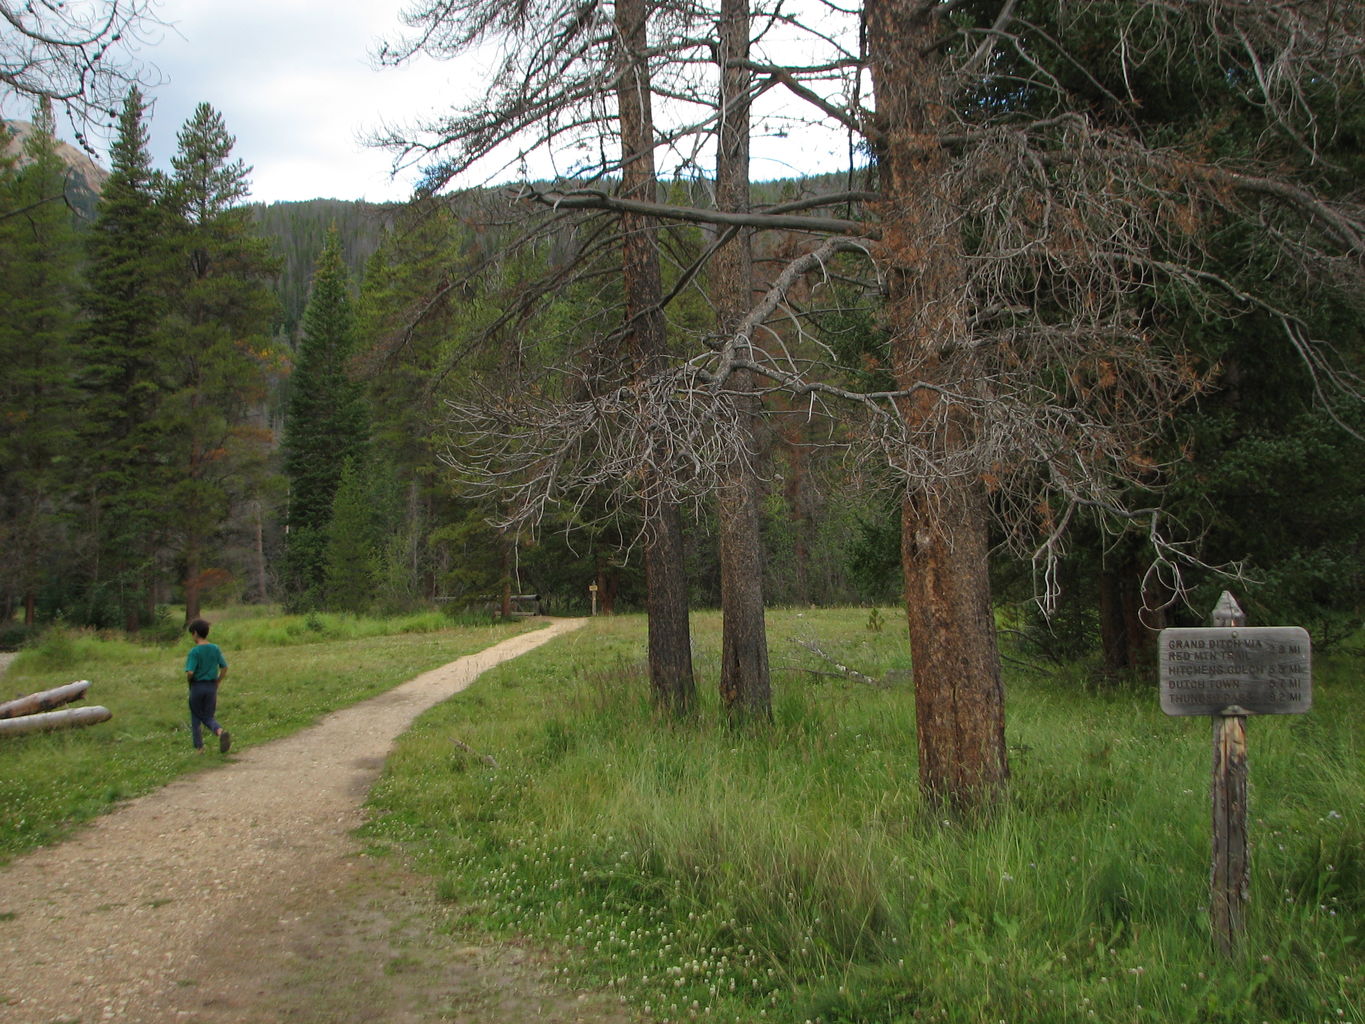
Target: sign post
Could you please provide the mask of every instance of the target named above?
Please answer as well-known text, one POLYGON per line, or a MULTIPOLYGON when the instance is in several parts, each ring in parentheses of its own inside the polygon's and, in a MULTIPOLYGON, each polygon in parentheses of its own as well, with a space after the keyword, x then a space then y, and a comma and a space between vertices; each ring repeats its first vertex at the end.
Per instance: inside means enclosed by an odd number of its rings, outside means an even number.
POLYGON ((589 585, 589 589, 591 601, 591 613, 594 618, 596 614, 597 596, 599 588, 598 583, 594 582, 589 585))
POLYGON ((1224 592, 1211 616, 1212 628, 1163 629, 1158 637, 1162 711, 1172 716, 1209 715, 1213 723, 1213 758, 1211 788, 1213 822, 1210 915, 1214 941, 1226 956, 1237 950, 1245 925, 1245 909, 1249 896, 1250 865, 1247 820, 1247 757, 1246 718, 1253 714, 1305 713, 1311 708, 1311 643, 1308 633, 1300 627, 1245 627, 1245 616, 1230 593, 1224 592))

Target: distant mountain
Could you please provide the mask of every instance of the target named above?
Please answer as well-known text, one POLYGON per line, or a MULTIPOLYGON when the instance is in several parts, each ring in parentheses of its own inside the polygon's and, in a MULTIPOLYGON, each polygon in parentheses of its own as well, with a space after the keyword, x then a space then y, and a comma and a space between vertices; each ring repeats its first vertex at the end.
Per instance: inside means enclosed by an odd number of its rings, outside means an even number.
MULTIPOLYGON (((57 156, 66 164, 68 170, 65 194, 70 205, 86 218, 92 218, 96 201, 109 173, 84 152, 59 139, 56 143, 57 156)), ((0 121, 0 152, 6 158, 16 160, 19 166, 23 166, 25 159, 23 148, 27 137, 35 131, 34 125, 29 122, 17 120, 0 121)))

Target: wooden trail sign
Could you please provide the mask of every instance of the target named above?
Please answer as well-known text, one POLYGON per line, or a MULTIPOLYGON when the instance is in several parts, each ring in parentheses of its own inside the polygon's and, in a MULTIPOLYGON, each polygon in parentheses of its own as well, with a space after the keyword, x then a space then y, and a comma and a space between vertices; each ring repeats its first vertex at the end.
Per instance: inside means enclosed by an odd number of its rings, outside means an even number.
POLYGON ((1224 592, 1212 614, 1212 628, 1165 629, 1159 633, 1161 707, 1168 716, 1209 715, 1213 719, 1212 812, 1212 857, 1210 887, 1210 918, 1214 941, 1226 956, 1236 952, 1245 926, 1245 907, 1249 897, 1250 869, 1248 833, 1246 717, 1252 714, 1305 713, 1311 706, 1311 643, 1308 633, 1300 627, 1245 627, 1245 616, 1230 593, 1224 592))
POLYGON ((1311 706, 1311 642, 1307 631, 1299 627, 1217 627, 1192 629, 1168 629, 1161 631, 1159 657, 1162 710, 1169 715, 1217 715, 1231 707, 1240 707, 1244 713, 1259 714, 1305 713, 1311 706))

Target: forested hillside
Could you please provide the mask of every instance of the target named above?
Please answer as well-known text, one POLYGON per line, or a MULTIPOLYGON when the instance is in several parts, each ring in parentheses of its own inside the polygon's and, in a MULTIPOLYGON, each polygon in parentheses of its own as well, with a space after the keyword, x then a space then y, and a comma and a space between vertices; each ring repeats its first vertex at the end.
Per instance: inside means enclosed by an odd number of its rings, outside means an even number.
POLYGON ((339 231, 345 261, 356 281, 362 280, 366 263, 379 247, 383 234, 392 224, 392 211, 383 206, 363 202, 320 199, 311 201, 251 205, 253 220, 260 235, 269 240, 280 263, 275 289, 281 305, 281 333, 289 339, 295 338, 307 299, 314 266, 322 249, 327 232, 333 226, 339 231))
MULTIPOLYGON (((490 525, 496 505, 453 479, 439 461, 448 438, 445 401, 478 381, 477 366, 459 363, 482 344, 494 308, 549 261, 573 260, 580 244, 573 229, 552 245, 519 252, 515 227, 496 223, 505 197, 491 191, 412 210, 333 200, 243 206, 246 187, 223 127, 204 153, 164 172, 149 166, 139 108, 128 109, 113 176, 52 139, 50 122, 27 128, 5 173, 6 278, 12 321, 5 354, 30 371, 11 376, 5 399, 5 616, 37 624, 53 619, 141 629, 160 621, 164 603, 238 599, 330 605, 404 607, 436 600, 454 607, 498 604, 504 591, 536 591, 545 607, 581 608, 594 582, 602 609, 638 607, 644 598, 635 529, 627 519, 598 523, 565 519, 513 535, 490 525), (295 438, 315 419, 299 397, 334 392, 339 376, 352 380, 367 408, 360 448, 347 448, 333 427, 322 425, 306 459, 290 468, 288 409, 297 410, 295 438), (309 462, 324 478, 311 588, 290 589, 285 529, 309 462), (298 377, 311 345, 326 345, 339 329, 346 354, 316 379, 298 377), (349 539, 327 535, 335 500, 349 510, 351 577, 326 563, 349 539), (228 183, 216 207, 184 194, 195 159, 208 166, 201 185, 228 183), (207 403, 227 403, 210 434, 176 437, 207 403), (193 238, 199 228, 221 233, 230 226, 240 250, 209 254, 193 238), (85 181, 112 183, 102 196, 70 204, 73 162, 85 181), (69 403, 118 425, 102 435, 91 423, 61 425, 69 403), (202 332, 215 326, 248 333, 225 348, 202 332), (118 452, 123 443, 156 453, 152 462, 118 452), (92 445, 89 459, 54 454, 81 443, 92 445), (364 463, 343 477, 338 451, 364 463), (330 300, 315 291, 318 273, 333 282, 330 300), (344 295, 346 312, 317 308, 344 295), (85 366, 74 355, 78 345, 92 345, 85 366), (83 494, 81 475, 100 481, 83 494), (324 269, 329 243, 338 261, 324 269), (177 362, 195 376, 178 378, 177 362)), ((849 574, 847 548, 872 500, 852 502, 836 459, 803 450, 796 432, 783 429, 763 457, 775 482, 767 505, 770 589, 778 601, 829 602, 889 591, 885 579, 860 588, 849 574)), ((693 507, 687 556, 694 601, 718 601, 713 511, 693 507)), ((774 197, 830 187, 818 181, 760 186, 774 197)), ((702 229, 676 240, 692 249, 711 233, 702 229)), ((706 188, 688 191, 688 201, 708 202, 706 188)))
MULTIPOLYGON (((671 609, 673 654, 684 650, 686 606, 721 605, 732 626, 725 693, 763 714, 762 606, 865 601, 928 586, 906 605, 912 622, 953 580, 963 623, 984 598, 1046 658, 1093 654, 1104 678, 1151 671, 1154 628, 1199 619, 1230 580, 1257 622, 1298 621, 1328 644, 1358 627, 1365 580, 1365 455, 1359 442, 1362 311, 1352 189, 1361 169, 1359 108, 1338 104, 1312 158, 1241 125, 1247 102, 1221 81, 1134 68, 1121 89, 1068 78, 1094 39, 1125 40, 1132 28, 1100 18, 1054 25, 1052 64, 1013 69, 1038 90, 995 95, 993 78, 938 152, 941 195, 930 204, 905 184, 921 155, 889 152, 877 131, 843 173, 752 184, 735 138, 726 160, 669 177, 647 172, 648 126, 604 121, 600 164, 552 181, 444 193, 444 179, 480 156, 477 132, 434 171, 423 199, 402 207, 332 200, 254 206, 230 133, 209 107, 182 130, 172 167, 152 168, 136 96, 129 96, 110 178, 88 214, 69 202, 68 165, 41 110, 3 169, 4 432, 0 439, 5 619, 145 628, 208 600, 278 601, 295 608, 510 607, 517 593, 555 609, 671 609), (1215 137, 1219 156, 1194 170, 1169 154, 1215 137), (1031 168, 1027 196, 1004 184, 1020 165, 1031 168), (680 566, 666 598, 657 582, 680 566), (915 261, 951 251, 928 270, 915 261)), ((633 118, 628 97, 603 95, 603 108, 633 118)), ((1329 116, 1308 93, 1301 111, 1329 116)))

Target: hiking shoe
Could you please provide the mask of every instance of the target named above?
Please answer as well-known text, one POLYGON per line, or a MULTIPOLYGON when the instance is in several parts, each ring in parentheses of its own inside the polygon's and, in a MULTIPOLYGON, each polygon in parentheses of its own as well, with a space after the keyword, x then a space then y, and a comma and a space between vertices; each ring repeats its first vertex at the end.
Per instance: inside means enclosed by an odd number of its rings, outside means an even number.
POLYGON ((226 730, 222 730, 219 735, 219 745, 220 753, 226 754, 229 750, 231 745, 231 734, 226 730))

